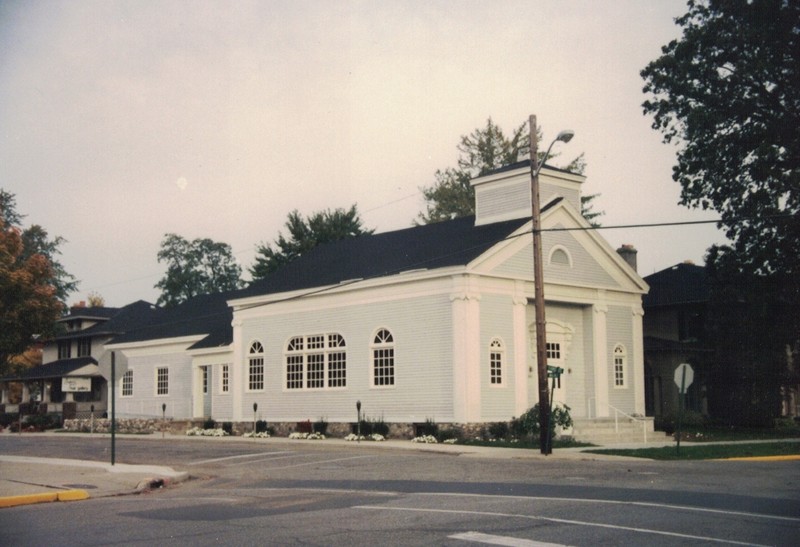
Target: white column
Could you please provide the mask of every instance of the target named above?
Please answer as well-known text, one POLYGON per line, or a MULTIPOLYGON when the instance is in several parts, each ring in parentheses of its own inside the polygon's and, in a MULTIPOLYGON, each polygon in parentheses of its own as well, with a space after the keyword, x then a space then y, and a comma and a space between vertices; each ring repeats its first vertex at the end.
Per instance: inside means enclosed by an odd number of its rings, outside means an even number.
POLYGON ((469 279, 456 279, 459 290, 451 295, 453 326, 453 380, 454 384, 453 407, 453 418, 458 423, 468 423, 480 421, 481 414, 480 341, 480 294, 469 290, 469 279))
POLYGON ((242 404, 244 385, 244 349, 242 346, 242 320, 234 317, 232 324, 233 330, 233 356, 229 371, 229 382, 232 401, 232 421, 243 421, 243 413, 242 404))
POLYGON ((527 299, 524 294, 522 282, 518 282, 513 300, 513 321, 514 377, 515 415, 520 417, 528 408, 528 357, 527 352, 529 344, 529 339, 526 321, 526 313, 527 299))
POLYGON ((609 417, 609 391, 608 368, 607 319, 608 306, 602 302, 593 306, 593 348, 594 370, 594 408, 590 409, 593 417, 609 417))
POLYGON ((191 373, 192 381, 191 391, 192 417, 195 418, 203 418, 203 407, 202 378, 202 367, 192 364, 192 375, 191 373))
POLYGON ((631 369, 634 386, 634 412, 639 415, 645 416, 644 371, 643 340, 643 319, 644 311, 641 306, 637 306, 632 309, 633 321, 633 345, 631 369))

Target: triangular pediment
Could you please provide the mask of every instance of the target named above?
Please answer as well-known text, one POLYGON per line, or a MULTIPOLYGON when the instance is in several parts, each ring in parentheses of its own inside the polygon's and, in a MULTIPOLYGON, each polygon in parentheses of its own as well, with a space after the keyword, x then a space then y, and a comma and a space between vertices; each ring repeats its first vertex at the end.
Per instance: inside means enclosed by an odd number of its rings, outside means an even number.
MULTIPOLYGON (((616 252, 600 234, 565 199, 542 208, 542 246, 544 281, 550 284, 572 285, 642 293, 647 291, 647 284, 616 252)), ((531 232, 532 223, 528 222, 503 241, 494 246, 471 263, 469 269, 478 273, 501 277, 528 280, 533 280, 533 248, 531 232)))

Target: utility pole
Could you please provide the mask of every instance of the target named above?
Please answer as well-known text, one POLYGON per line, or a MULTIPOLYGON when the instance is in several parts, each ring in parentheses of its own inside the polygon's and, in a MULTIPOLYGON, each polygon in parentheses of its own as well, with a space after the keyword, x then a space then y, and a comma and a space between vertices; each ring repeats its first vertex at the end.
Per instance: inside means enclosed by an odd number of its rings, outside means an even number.
POLYGON ((549 423, 550 405, 547 382, 546 320, 544 295, 542 245, 540 207, 539 183, 538 148, 537 128, 535 115, 530 115, 529 121, 530 129, 531 196, 532 216, 534 297, 536 332, 536 344, 539 410, 540 442, 540 449, 542 454, 550 454, 549 437, 549 423))

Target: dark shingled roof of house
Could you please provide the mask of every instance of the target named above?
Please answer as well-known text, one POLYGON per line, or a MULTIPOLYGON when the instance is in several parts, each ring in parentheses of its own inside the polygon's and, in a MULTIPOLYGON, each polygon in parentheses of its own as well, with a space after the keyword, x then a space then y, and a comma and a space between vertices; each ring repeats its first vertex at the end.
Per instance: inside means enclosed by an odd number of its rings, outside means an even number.
POLYGON ((661 306, 707 302, 709 298, 709 291, 708 276, 704 267, 688 263, 681 263, 643 278, 650 287, 650 292, 643 297, 643 308, 661 306))
POLYGON ((19 380, 23 381, 45 379, 63 377, 76 370, 90 364, 97 365, 97 361, 93 358, 87 356, 56 361, 46 364, 32 367, 23 371, 19 374, 2 378, 2 380, 19 380))
POLYGON ((64 319, 86 318, 95 320, 102 319, 96 324, 88 328, 59 335, 54 339, 63 340, 95 336, 119 334, 143 324, 153 321, 160 310, 151 304, 142 300, 140 300, 119 308, 72 308, 70 315, 66 316, 64 319))
MULTIPOLYGON (((466 265, 494 245, 507 238, 530 219, 526 218, 476 226, 474 216, 414 227, 395 231, 361 236, 320 245, 266 277, 241 290, 210 295, 197 296, 173 308, 164 309, 152 324, 129 331, 115 338, 111 343, 120 343, 203 334, 208 335, 189 349, 221 347, 232 343, 232 311, 226 302, 233 299, 320 288, 363 279, 377 278, 414 270, 466 265)), ((543 212, 562 200, 558 197, 542 208, 543 212)))
POLYGON ((252 284, 241 292, 242 297, 270 294, 336 284, 350 280, 376 278, 419 269, 434 269, 468 264, 495 244, 506 238, 515 230, 526 223, 529 219, 518 219, 479 226, 474 226, 475 218, 471 216, 448 221, 413 227, 406 229, 342 240, 319 246, 265 278, 252 284))

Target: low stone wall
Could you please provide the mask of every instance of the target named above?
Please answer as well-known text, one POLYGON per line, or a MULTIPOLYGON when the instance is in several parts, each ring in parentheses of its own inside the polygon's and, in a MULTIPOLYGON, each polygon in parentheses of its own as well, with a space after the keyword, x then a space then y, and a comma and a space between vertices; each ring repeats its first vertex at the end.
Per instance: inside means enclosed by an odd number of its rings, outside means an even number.
MULTIPOLYGON (((191 427, 187 421, 174 422, 170 420, 165 421, 161 419, 147 418, 117 418, 116 433, 139 435, 164 431, 172 433, 182 433, 191 427)), ((64 420, 64 429, 68 431, 76 431, 82 433, 88 433, 92 431, 96 433, 111 433, 111 420, 104 418, 81 418, 72 420, 64 420)))
MULTIPOLYGON (((163 432, 182 436, 188 430, 194 427, 204 428, 207 424, 205 420, 178 420, 154 418, 117 418, 116 432, 123 434, 149 434, 163 432)), ((437 423, 438 432, 452 432, 454 436, 466 439, 486 438, 489 424, 477 423, 462 424, 458 423, 437 423)), ((63 428, 68 431, 83 432, 110 433, 110 420, 102 418, 86 419, 78 419, 64 420, 63 428)), ((387 423, 389 430, 387 437, 391 439, 407 440, 423 434, 423 430, 429 424, 417 423, 387 423)), ((287 437, 294 432, 310 432, 315 424, 311 422, 268 422, 267 426, 272 436, 287 437)), ((214 423, 214 428, 222 428, 237 436, 252 432, 254 425, 252 421, 240 422, 228 422, 220 421, 214 423)), ((336 438, 343 438, 355 431, 356 423, 327 423, 326 436, 336 438)))

